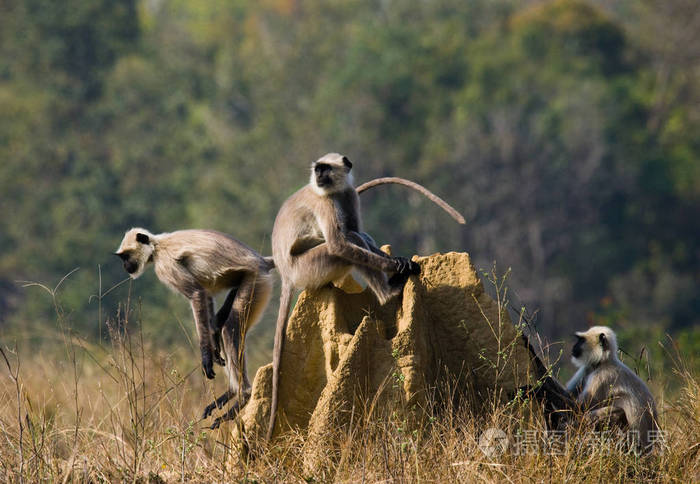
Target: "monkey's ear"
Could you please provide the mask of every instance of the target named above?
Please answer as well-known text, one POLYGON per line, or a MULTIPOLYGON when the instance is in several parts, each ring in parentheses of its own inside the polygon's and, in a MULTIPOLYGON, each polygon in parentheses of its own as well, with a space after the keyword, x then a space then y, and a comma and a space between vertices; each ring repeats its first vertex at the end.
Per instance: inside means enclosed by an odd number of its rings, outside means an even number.
POLYGON ((343 156, 342 159, 343 164, 347 167, 347 168, 349 171, 352 167, 352 163, 347 157, 343 156))
POLYGON ((137 233, 136 238, 137 242, 144 244, 149 244, 150 242, 148 235, 141 233, 137 233))
POLYGON ((601 333, 599 336, 599 341, 604 351, 609 349, 609 343, 604 333, 601 333))

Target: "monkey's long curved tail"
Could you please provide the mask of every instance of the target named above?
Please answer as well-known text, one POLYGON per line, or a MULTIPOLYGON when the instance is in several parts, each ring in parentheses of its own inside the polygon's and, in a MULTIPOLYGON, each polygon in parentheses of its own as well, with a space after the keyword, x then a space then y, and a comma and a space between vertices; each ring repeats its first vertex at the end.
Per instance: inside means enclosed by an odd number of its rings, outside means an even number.
POLYGON ((266 439, 270 443, 274 430, 276 418, 278 401, 280 372, 281 355, 284 342, 289 312, 291 304, 293 292, 293 287, 283 279, 282 283, 280 303, 274 339, 273 359, 272 389, 270 415, 266 439))
POLYGON ((382 177, 366 182, 356 188, 358 194, 363 192, 368 189, 379 185, 388 184, 397 184, 409 187, 419 192, 444 210, 454 219, 461 224, 466 224, 464 217, 455 209, 442 199, 418 183, 399 177, 382 177))

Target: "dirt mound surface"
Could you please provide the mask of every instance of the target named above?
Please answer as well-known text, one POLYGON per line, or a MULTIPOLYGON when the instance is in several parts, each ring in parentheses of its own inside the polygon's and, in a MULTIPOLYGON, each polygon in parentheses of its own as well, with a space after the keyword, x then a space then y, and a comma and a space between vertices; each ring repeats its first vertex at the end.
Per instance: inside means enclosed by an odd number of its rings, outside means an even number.
MULTIPOLYGON (((291 428, 307 430, 310 439, 323 437, 328 431, 348 423, 369 402, 376 404, 399 398, 409 408, 419 409, 438 394, 435 390, 450 385, 453 394, 476 406, 495 394, 504 399, 513 394, 519 386, 532 382, 530 356, 518 332, 509 319, 507 310, 486 294, 468 255, 464 253, 448 253, 414 258, 421 266, 421 275, 410 277, 401 296, 381 307, 369 289, 364 290, 351 278, 346 279, 341 288, 331 287, 301 293, 290 318, 281 362, 278 415, 275 436, 291 428)), ((269 420, 272 370, 271 364, 259 369, 254 380, 251 398, 240 414, 242 425, 231 425, 236 435, 241 428, 248 438, 264 438, 269 420)))

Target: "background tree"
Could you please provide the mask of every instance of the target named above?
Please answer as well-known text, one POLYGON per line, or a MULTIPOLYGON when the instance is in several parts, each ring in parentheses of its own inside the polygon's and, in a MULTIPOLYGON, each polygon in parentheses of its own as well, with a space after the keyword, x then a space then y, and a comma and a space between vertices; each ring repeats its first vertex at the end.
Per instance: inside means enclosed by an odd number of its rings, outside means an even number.
MULTIPOLYGON (((537 312, 536 328, 555 340, 593 321, 613 324, 632 345, 670 331, 689 347, 696 345, 700 313, 700 162, 699 6, 696 1, 499 1, 366 2, 358 1, 302 2, 287 0, 218 2, 152 1, 0 1, 0 318, 4 331, 44 329, 53 319, 52 304, 17 281, 30 280, 53 284, 78 265, 60 294, 78 330, 96 336, 101 332, 95 317, 99 265, 104 288, 124 279, 122 268, 110 255, 126 229, 139 224, 157 232, 189 227, 213 228, 232 234, 264 253, 270 253, 269 232, 280 203, 307 180, 308 163, 330 150, 343 152, 356 162, 356 180, 398 174, 422 182, 465 212, 469 224, 462 230, 422 198, 395 186, 363 194, 366 228, 382 243, 392 243, 398 253, 466 250, 482 268, 512 268, 511 285, 515 302, 537 312)), ((188 319, 187 308, 148 275, 131 289, 142 298, 145 327, 163 341, 184 341, 175 319, 188 319)), ((267 360, 275 307, 271 307, 252 342, 253 366, 267 360)), ((113 314, 130 289, 123 285, 103 301, 104 314, 113 314)))

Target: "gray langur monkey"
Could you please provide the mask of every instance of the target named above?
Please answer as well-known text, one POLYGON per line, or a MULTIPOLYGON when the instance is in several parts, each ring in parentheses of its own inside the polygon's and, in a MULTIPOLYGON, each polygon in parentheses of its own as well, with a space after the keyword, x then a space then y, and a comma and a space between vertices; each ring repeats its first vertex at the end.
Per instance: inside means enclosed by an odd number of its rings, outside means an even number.
MULTIPOLYGON (((278 400, 281 355, 293 291, 297 289, 315 289, 341 279, 354 268, 361 274, 381 304, 400 294, 409 276, 421 272, 418 264, 406 258, 389 256, 379 249, 370 235, 362 233, 358 191, 353 187, 351 171, 353 165, 348 158, 336 153, 329 153, 312 163, 309 183, 292 195, 284 202, 275 219, 271 241, 274 259, 282 281, 280 304, 274 341, 271 409, 267 437, 270 441, 274 430, 278 400)), ((362 186, 363 190, 383 183, 397 183, 410 186, 424 193, 428 190, 410 181, 396 178, 377 179, 362 186)), ((443 208, 450 206, 443 202, 443 208)))
POLYGON ((653 443, 650 438, 650 432, 657 430, 657 414, 654 399, 646 384, 629 368, 618 359, 616 335, 612 329, 602 326, 594 326, 584 332, 575 332, 577 340, 572 350, 572 361, 579 369, 567 384, 566 388, 578 402, 588 419, 594 423, 612 423, 639 434, 638 448, 644 452, 649 451, 653 443))
POLYGON ((202 367, 208 379, 215 377, 213 362, 225 367, 228 377, 228 390, 205 408, 202 418, 206 418, 217 408, 221 408, 233 397, 238 399, 225 415, 216 418, 211 428, 217 428, 222 421, 230 420, 237 414, 240 404, 245 404, 250 395, 251 387, 246 371, 242 340, 247 330, 259 320, 270 299, 272 284, 271 269, 275 268, 271 257, 265 258, 241 242, 226 234, 209 230, 184 230, 154 235, 143 228, 133 228, 126 233, 116 253, 122 260, 124 268, 134 280, 141 275, 149 263, 153 263, 156 274, 160 281, 189 300, 193 313, 200 344, 202 367), (214 314, 214 295, 225 290, 230 290, 218 313, 214 314), (219 353, 223 341, 224 359, 219 353), (240 372, 242 381, 238 382, 240 372))

